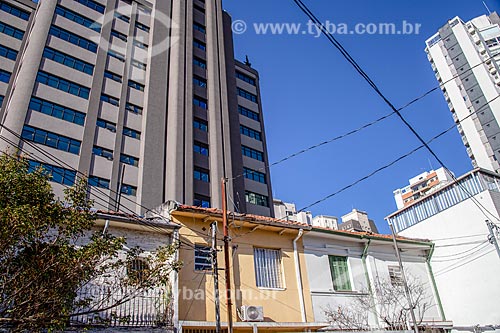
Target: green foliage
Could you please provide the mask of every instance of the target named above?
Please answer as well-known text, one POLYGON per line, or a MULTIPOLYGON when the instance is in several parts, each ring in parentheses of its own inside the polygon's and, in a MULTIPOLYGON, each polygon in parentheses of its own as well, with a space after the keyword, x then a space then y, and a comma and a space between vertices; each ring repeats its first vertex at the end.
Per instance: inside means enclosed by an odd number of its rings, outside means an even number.
MULTIPOLYGON (((106 274, 120 276, 115 272, 124 272, 129 262, 141 254, 139 250, 130 251, 124 260, 113 260, 124 249, 125 239, 102 233, 102 229, 98 232, 92 232, 96 216, 91 209, 93 203, 88 198, 88 185, 85 179, 80 180, 75 186, 65 191, 64 201, 55 198, 49 182, 49 176, 41 169, 29 172, 28 164, 24 159, 4 154, 0 156, 0 268, 0 328, 6 327, 15 332, 21 331, 60 330, 67 326, 72 315, 91 303, 93 299, 78 299, 79 289, 106 274)), ((123 276, 117 281, 141 288, 151 287, 155 283, 168 283, 168 274, 171 269, 176 269, 176 263, 170 267, 173 250, 172 246, 159 249, 161 260, 157 260, 152 256, 149 263, 154 269, 149 273, 151 278, 144 281, 131 281, 123 276)), ((99 311, 98 307, 93 307, 94 311, 99 311)))

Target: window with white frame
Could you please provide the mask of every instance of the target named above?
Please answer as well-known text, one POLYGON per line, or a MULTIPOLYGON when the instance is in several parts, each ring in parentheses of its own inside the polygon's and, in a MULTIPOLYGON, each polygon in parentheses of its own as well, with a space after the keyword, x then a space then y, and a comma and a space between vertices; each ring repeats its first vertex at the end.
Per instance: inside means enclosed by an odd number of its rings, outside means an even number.
POLYGON ((329 258, 330 267, 333 285, 335 291, 352 291, 348 264, 347 259, 349 258, 342 256, 334 256, 330 255, 329 258))
POLYGON ((262 248, 254 248, 254 262, 257 287, 277 289, 285 288, 284 287, 282 272, 282 259, 281 250, 262 248))
POLYGON ((395 286, 399 286, 403 284, 402 275, 402 274, 401 270, 399 266, 388 266, 389 276, 391 284, 391 285, 395 286))
POLYGON ((195 271, 205 271, 210 270, 212 269, 211 248, 207 246, 196 244, 195 247, 195 271))

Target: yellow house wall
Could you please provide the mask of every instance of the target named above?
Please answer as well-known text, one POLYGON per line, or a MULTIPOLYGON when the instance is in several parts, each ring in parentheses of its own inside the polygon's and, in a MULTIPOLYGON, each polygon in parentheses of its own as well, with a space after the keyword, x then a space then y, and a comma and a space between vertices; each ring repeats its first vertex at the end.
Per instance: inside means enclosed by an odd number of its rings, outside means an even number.
MULTIPOLYGON (((248 228, 235 228, 231 227, 229 232, 232 239, 231 262, 231 279, 233 306, 232 317, 235 322, 240 321, 234 310, 242 305, 252 305, 263 306, 265 321, 280 322, 302 322, 293 251, 293 239, 298 235, 298 230, 289 229, 280 236, 277 230, 272 231, 263 229, 258 229, 253 232, 248 228), (280 290, 272 290, 260 288, 256 286, 253 252, 255 247, 281 249, 282 257, 282 267, 284 288, 280 290)), ((214 292, 214 279, 211 272, 198 272, 194 270, 194 249, 189 245, 202 244, 207 246, 211 246, 210 225, 212 220, 206 221, 192 217, 178 216, 173 216, 174 221, 184 225, 180 230, 180 238, 182 242, 190 244, 181 244, 180 259, 185 263, 179 274, 179 321, 215 321, 214 292)), ((307 321, 312 322, 313 316, 309 285, 305 271, 306 265, 303 250, 302 240, 298 240, 298 248, 307 321)), ((226 291, 225 286, 224 271, 220 270, 219 282, 221 305, 221 321, 227 322, 227 310, 225 300, 226 291)), ((220 251, 218 255, 219 268, 224 268, 224 259, 222 249, 222 241, 218 240, 220 251)), ((222 239, 222 223, 218 222, 219 233, 217 238, 222 239)))

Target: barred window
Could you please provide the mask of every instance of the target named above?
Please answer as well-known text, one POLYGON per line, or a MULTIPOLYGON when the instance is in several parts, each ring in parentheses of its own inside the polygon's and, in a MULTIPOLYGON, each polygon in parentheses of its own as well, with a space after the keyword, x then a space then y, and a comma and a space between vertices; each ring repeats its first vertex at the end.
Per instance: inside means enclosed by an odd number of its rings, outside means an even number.
POLYGON ((402 274, 401 270, 399 266, 388 266, 389 277, 390 279, 391 285, 395 286, 399 286, 403 285, 402 274))
POLYGON ((212 269, 211 248, 207 246, 196 244, 195 247, 195 263, 194 261, 195 267, 195 271, 203 271, 210 270, 212 269))
POLYGON ((254 248, 254 261, 256 281, 257 287, 279 289, 284 288, 282 270, 282 259, 281 250, 262 248, 254 248))

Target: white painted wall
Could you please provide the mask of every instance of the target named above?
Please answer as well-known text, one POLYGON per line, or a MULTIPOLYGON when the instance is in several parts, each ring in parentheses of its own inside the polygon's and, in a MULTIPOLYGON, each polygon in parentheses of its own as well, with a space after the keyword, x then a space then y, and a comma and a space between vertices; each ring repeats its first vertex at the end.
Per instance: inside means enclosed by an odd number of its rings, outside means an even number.
MULTIPOLYGON (((436 245, 434 254, 431 263, 447 320, 452 320, 455 326, 489 325, 493 324, 500 325, 500 260, 491 244, 487 243, 481 244, 487 239, 488 229, 484 222, 486 218, 472 200, 468 199, 421 222, 401 232, 402 236, 432 239, 436 245)), ((500 207, 500 193, 486 191, 474 196, 477 201, 498 218, 498 207, 500 207)))

